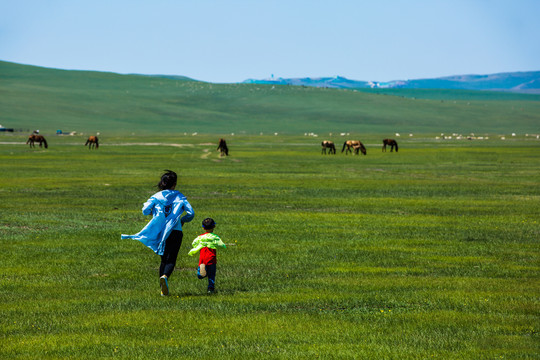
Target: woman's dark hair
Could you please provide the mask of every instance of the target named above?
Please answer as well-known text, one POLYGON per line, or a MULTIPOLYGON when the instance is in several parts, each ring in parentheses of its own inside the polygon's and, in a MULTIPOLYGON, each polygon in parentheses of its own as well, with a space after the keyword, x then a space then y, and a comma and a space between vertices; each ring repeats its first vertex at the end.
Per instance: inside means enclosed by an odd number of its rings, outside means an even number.
POLYGON ((160 190, 169 190, 174 187, 177 183, 177 175, 174 171, 168 170, 164 170, 165 172, 161 177, 161 179, 157 186, 160 190))

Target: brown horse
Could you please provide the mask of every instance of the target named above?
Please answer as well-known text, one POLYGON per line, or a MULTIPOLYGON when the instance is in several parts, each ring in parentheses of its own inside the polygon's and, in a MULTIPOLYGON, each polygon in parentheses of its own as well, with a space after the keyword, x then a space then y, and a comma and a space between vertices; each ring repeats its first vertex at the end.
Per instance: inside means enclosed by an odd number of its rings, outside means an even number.
POLYGON ((321 143, 322 147, 322 149, 321 154, 325 154, 327 153, 326 150, 329 149, 329 154, 336 154, 336 150, 334 142, 326 140, 321 143))
POLYGON ((397 142, 393 139, 385 139, 383 140, 383 144, 382 151, 384 152, 386 151, 386 147, 388 144, 391 148, 391 152, 394 150, 394 146, 397 153, 398 151, 398 146, 397 142))
POLYGON ((30 144, 30 148, 35 147, 34 143, 37 142, 39 142, 39 147, 42 147, 42 143, 46 149, 48 146, 47 142, 43 136, 41 135, 40 135, 33 134, 29 136, 27 141, 26 144, 30 144))
POLYGON ((346 156, 350 151, 352 154, 354 149, 354 154, 358 155, 360 150, 364 156, 365 155, 367 154, 366 148, 364 146, 360 141, 356 140, 348 140, 343 143, 342 154, 346 147, 346 156))
POLYGON ((99 148, 99 144, 97 136, 89 136, 89 137, 86 142, 84 146, 89 145, 89 149, 93 149, 95 145, 95 149, 97 149, 99 148))
POLYGON ((220 156, 228 156, 228 153, 229 151, 225 140, 221 138, 218 145, 217 150, 219 150, 221 151, 220 156))

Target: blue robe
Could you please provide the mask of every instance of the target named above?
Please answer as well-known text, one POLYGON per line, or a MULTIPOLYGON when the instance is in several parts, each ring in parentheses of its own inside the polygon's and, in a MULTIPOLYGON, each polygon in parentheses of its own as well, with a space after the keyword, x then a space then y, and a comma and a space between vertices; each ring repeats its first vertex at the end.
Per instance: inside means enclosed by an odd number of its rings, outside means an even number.
POLYGON ((155 194, 143 204, 142 213, 145 215, 153 214, 153 218, 139 233, 132 235, 121 234, 121 238, 138 240, 151 249, 158 255, 163 255, 165 247, 166 240, 172 230, 182 230, 182 223, 189 222, 194 218, 194 211, 184 195, 178 191, 174 190, 164 190, 155 194), (186 212, 186 216, 180 217, 184 212, 186 212))

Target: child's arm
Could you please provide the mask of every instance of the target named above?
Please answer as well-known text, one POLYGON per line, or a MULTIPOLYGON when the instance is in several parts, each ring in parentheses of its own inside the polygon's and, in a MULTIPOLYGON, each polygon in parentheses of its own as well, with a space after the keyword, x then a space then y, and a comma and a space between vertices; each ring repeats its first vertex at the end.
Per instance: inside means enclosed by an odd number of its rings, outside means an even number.
POLYGON ((226 248, 226 244, 216 235, 217 239, 216 238, 214 242, 215 246, 219 247, 226 248))
POLYGON ((192 243, 192 248, 187 255, 192 256, 195 254, 201 249, 204 247, 204 246, 200 240, 200 237, 197 237, 192 243))
POLYGON ((204 246, 203 244, 199 244, 199 245, 190 250, 188 254, 190 256, 192 256, 202 249, 204 246))

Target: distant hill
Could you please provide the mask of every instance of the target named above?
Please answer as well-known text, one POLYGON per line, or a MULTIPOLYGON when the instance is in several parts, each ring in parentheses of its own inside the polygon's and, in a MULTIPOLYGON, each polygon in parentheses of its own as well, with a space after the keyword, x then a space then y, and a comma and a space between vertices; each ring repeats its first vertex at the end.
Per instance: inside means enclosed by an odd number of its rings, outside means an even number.
MULTIPOLYGON (((381 89, 345 90, 307 86, 281 86, 258 84, 213 84, 180 77, 163 75, 124 75, 106 72, 51 69, 0 61, 0 125, 15 129, 15 135, 38 129, 45 135, 58 131, 121 136, 134 134, 148 136, 188 134, 294 134, 317 133, 322 135, 346 133, 357 134, 431 133, 540 133, 540 95, 501 92, 448 89, 381 89)), ((348 84, 349 80, 342 78, 326 80, 326 84, 348 84)), ((14 136, 5 133, 0 136, 14 136)))
POLYGON ((530 72, 520 72, 502 73, 486 75, 462 75, 429 79, 401 80, 386 82, 352 80, 339 76, 333 77, 307 78, 272 78, 260 80, 252 79, 248 79, 243 83, 254 84, 263 84, 286 85, 307 86, 327 88, 352 89, 447 89, 503 91, 540 94, 540 71, 532 71, 530 72))
POLYGON ((128 75, 139 76, 157 78, 161 78, 173 80, 186 81, 198 81, 191 78, 183 76, 177 75, 170 75, 150 74, 152 75, 144 74, 130 74, 128 75))

